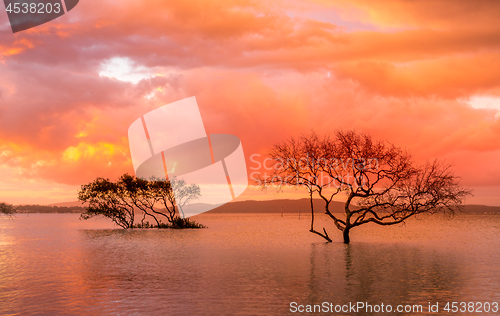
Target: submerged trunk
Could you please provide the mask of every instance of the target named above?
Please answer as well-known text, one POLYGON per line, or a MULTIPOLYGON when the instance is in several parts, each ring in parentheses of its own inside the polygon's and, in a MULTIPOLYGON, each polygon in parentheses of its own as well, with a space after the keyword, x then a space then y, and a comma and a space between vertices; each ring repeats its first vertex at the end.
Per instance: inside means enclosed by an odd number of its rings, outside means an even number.
POLYGON ((352 214, 349 207, 354 196, 354 192, 351 192, 344 206, 344 210, 346 215, 345 226, 345 227, 343 231, 343 239, 345 244, 349 244, 350 240, 349 232, 352 227, 350 220, 352 215, 352 214))
POLYGON ((350 228, 348 228, 346 227, 343 232, 343 236, 344 242, 345 244, 349 244, 350 240, 349 234, 350 228))

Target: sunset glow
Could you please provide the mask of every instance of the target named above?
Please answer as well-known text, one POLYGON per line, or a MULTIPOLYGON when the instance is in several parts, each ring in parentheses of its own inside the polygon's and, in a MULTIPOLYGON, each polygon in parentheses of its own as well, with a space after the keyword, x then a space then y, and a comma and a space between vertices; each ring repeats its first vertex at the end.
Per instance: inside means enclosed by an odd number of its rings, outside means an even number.
MULTIPOLYGON (((241 138, 248 168, 256 167, 249 157, 256 154, 263 156, 271 145, 287 137, 315 131, 320 134, 332 133, 336 129, 362 131, 410 150, 418 162, 438 158, 454 165, 463 185, 474 190, 474 196, 467 200, 468 204, 500 205, 500 57, 499 25, 500 3, 485 1, 455 1, 451 9, 448 1, 408 1, 392 0, 381 3, 366 0, 254 1, 243 0, 227 1, 82 1, 71 13, 27 31, 12 34, 5 10, 0 12, 0 200, 17 204, 76 201, 79 186, 101 176, 115 179, 124 173, 134 174, 127 138, 128 127, 138 117, 168 103, 193 96, 197 99, 207 134, 231 134, 241 138)), ((267 194, 249 187, 237 200, 267 199, 267 194)), ((288 192, 282 198, 295 196, 295 192, 288 192)))

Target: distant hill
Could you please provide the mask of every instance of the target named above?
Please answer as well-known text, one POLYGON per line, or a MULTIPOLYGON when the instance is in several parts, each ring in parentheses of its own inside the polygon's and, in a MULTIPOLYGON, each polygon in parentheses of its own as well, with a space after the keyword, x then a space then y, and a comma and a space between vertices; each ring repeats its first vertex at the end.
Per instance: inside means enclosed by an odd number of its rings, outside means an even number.
MULTIPOLYGON (((305 198, 304 199, 290 200, 286 199, 263 201, 249 201, 231 202, 209 211, 208 213, 280 213, 283 207, 283 213, 298 213, 300 209, 301 213, 310 213, 310 203, 309 199, 305 198)), ((470 205, 465 205, 463 211, 459 214, 481 214, 500 215, 500 206, 470 205)), ((342 202, 332 201, 329 208, 331 213, 344 213, 344 203, 342 202)), ((323 213, 324 207, 324 201, 320 199, 314 199, 313 202, 315 213, 323 213)))
POLYGON ((475 205, 465 205, 464 210, 461 214, 481 214, 496 215, 500 215, 500 208, 499 206, 495 206, 475 205))
MULTIPOLYGON (((261 201, 250 201, 252 200, 231 202, 218 207, 208 212, 209 213, 280 213, 283 209, 283 213, 297 213, 301 210, 301 213, 310 213, 310 200, 306 198, 300 199, 293 200, 285 199, 261 201)), ((344 207, 344 203, 340 202, 332 201, 330 205, 330 211, 334 213, 343 212, 344 207)), ((324 200, 316 199, 312 201, 315 212, 323 212, 324 208, 324 200)))
MULTIPOLYGON (((310 204, 309 199, 297 199, 295 200, 283 199, 277 200, 257 201, 249 200, 245 201, 231 202, 215 208, 207 213, 280 213, 283 206, 283 213, 298 213, 299 211, 304 212, 310 212, 310 204)), ((188 212, 194 212, 205 209, 209 206, 213 207, 215 205, 211 205, 202 203, 191 203, 183 208, 188 212)), ((82 207, 82 204, 78 201, 71 202, 52 203, 48 206, 61 207, 67 207, 71 208, 76 207, 82 207)), ((331 202, 330 210, 334 212, 343 212, 343 202, 331 202)), ((313 201, 314 209, 321 212, 324 208, 324 201, 317 199, 313 201)))
POLYGON ((72 201, 70 202, 61 202, 57 203, 49 204, 49 206, 69 207, 73 207, 77 206, 80 207, 85 206, 79 201, 72 201))
MULTIPOLYGON (((232 202, 217 207, 206 213, 280 213, 282 209, 284 213, 298 213, 300 210, 302 214, 310 213, 310 202, 308 198, 294 200, 286 199, 259 201, 252 200, 232 202)), ((79 201, 67 202, 56 203, 49 205, 18 205, 18 212, 26 213, 31 212, 56 213, 80 213, 85 209, 79 201)), ((477 214, 500 215, 500 206, 470 205, 466 205, 462 214, 477 214)), ((332 201, 330 208, 331 213, 342 213, 344 206, 343 202, 332 201)), ((206 209, 208 205, 201 203, 193 203, 185 207, 186 212, 206 209)), ((314 199, 313 204, 316 213, 323 213, 324 207, 324 202, 320 199, 314 199)))
POLYGON ((64 206, 42 205, 18 205, 14 207, 16 208, 16 213, 79 213, 83 212, 85 208, 81 206, 64 206))

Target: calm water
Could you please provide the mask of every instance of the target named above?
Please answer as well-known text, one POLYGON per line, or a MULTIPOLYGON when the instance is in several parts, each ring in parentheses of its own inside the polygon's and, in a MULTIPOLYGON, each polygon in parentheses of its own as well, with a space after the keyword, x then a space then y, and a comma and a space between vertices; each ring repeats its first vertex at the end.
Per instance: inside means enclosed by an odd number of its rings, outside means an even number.
POLYGON ((360 301, 372 304, 420 304, 427 306, 428 302, 465 301, 500 301, 500 274, 497 268, 500 262, 500 216, 458 216, 451 220, 435 217, 411 221, 404 226, 383 227, 373 226, 359 227, 352 232, 353 243, 348 246, 342 244, 340 234, 326 218, 321 219, 337 242, 326 244, 318 237, 308 232, 308 219, 289 215, 282 218, 279 214, 261 215, 254 214, 232 215, 201 214, 194 219, 210 228, 199 230, 121 230, 104 220, 79 221, 77 214, 23 214, 12 219, 0 218, 0 315, 26 315, 35 314, 58 315, 290 315, 289 304, 293 301, 303 304, 320 304, 325 301, 340 304, 360 301))

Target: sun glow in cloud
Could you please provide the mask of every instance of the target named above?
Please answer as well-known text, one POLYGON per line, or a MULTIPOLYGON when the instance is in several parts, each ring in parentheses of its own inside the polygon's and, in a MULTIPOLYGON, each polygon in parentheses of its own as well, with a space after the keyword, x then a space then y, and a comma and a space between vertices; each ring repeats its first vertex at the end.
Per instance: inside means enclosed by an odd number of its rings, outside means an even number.
POLYGON ((476 109, 491 109, 495 110, 500 111, 500 97, 488 96, 472 96, 466 102, 476 109))
POLYGON ((150 72, 146 67, 140 66, 136 66, 133 61, 129 58, 121 57, 114 57, 110 59, 105 61, 101 65, 101 70, 98 75, 102 76, 112 78, 122 81, 134 83, 137 83, 141 80, 146 78, 153 77, 154 72, 150 72))
POLYGON ((107 157, 105 156, 112 157, 116 150, 115 145, 108 143, 88 144, 84 143, 80 143, 75 147, 71 146, 66 149, 63 153, 63 159, 69 161, 77 161, 83 158, 92 158, 96 156, 103 157, 107 157))

